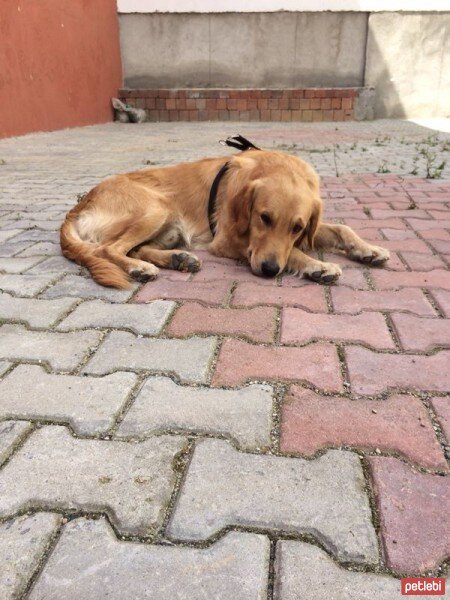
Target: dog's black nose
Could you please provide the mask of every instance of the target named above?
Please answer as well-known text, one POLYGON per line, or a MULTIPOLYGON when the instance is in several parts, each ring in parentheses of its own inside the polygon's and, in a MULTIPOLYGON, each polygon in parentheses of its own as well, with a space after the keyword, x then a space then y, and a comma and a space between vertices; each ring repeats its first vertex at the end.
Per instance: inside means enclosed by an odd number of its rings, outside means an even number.
POLYGON ((279 266, 276 262, 270 261, 264 261, 261 265, 261 270, 264 275, 269 277, 273 277, 277 275, 279 271, 279 266))

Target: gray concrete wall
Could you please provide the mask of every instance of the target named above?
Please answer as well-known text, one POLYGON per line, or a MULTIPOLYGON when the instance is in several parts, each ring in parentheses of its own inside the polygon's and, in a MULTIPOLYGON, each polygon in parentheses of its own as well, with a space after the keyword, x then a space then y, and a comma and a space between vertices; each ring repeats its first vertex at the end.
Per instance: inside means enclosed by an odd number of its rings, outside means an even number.
POLYGON ((123 14, 119 16, 122 54, 125 85, 129 87, 241 87, 245 88, 270 87, 359 86, 363 85, 368 14, 364 13, 280 13, 228 14, 123 14))
POLYGON ((383 13, 370 15, 369 20, 365 85, 375 86, 376 92, 375 117, 419 117, 450 116, 450 13, 383 13))

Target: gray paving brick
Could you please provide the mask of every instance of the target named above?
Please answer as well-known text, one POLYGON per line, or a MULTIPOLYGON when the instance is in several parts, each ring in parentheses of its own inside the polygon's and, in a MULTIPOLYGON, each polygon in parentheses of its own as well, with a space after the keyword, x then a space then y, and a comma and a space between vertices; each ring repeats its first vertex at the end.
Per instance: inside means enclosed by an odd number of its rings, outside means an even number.
POLYGON ((53 273, 59 274, 66 273, 72 273, 76 274, 81 273, 82 267, 75 263, 69 260, 62 256, 51 256, 38 264, 27 272, 30 274, 53 273))
POLYGON ((59 243, 59 232, 49 231, 44 231, 36 229, 30 229, 28 230, 17 230, 17 234, 12 241, 49 242, 55 243, 59 243))
POLYGON ((255 534, 231 532, 206 549, 154 545, 144 545, 118 540, 105 519, 91 520, 79 518, 66 525, 59 541, 30 595, 31 600, 78 600, 82 598, 105 598, 117 600, 145 598, 153 600, 262 600, 267 596, 269 545, 267 537, 255 534))
POLYGON ((4 600, 13 600, 20 597, 43 556, 53 536, 57 531, 60 521, 60 515, 42 512, 32 515, 25 515, 0 523, 0 597, 4 600))
POLYGON ((20 256, 27 257, 38 255, 50 255, 59 256, 61 255, 61 251, 59 243, 45 242, 36 242, 31 246, 24 250, 19 253, 20 256))
MULTIPOLYGON (((354 572, 345 569, 336 564, 324 551, 313 545, 295 541, 281 541, 276 544, 275 581, 274 600, 391 600, 401 597, 400 590, 400 580, 388 575, 368 573, 354 572)), ((434 596, 425 595, 419 597, 431 600, 434 596)))
POLYGON ((166 430, 186 430, 212 434, 230 436, 243 448, 267 448, 270 444, 270 437, 272 410, 272 387, 265 385, 251 385, 239 390, 226 390, 181 386, 174 383, 169 377, 150 377, 145 383, 126 415, 117 432, 117 436, 141 436, 166 430))
POLYGON ((206 539, 224 527, 234 525, 312 534, 340 560, 373 563, 378 560, 378 553, 376 535, 371 520, 371 513, 367 496, 364 491, 364 478, 358 457, 353 453, 333 450, 312 461, 294 458, 247 454, 237 451, 226 441, 207 439, 198 442, 168 528, 169 535, 174 539, 189 540, 206 539))
POLYGON ((112 331, 83 370, 88 373, 103 374, 118 369, 162 371, 169 373, 173 372, 183 380, 188 382, 205 383, 208 378, 208 369, 214 354, 216 339, 211 337, 205 338, 193 337, 184 340, 139 338, 128 332, 112 331))
POLYGON ((58 230, 62 224, 59 221, 43 220, 21 219, 19 220, 13 221, 9 224, 3 226, 3 229, 17 229, 19 225, 23 228, 36 228, 44 230, 58 230))
POLYGON ((115 302, 125 302, 133 295, 135 287, 128 290, 119 290, 98 285, 93 279, 75 275, 67 275, 52 287, 47 290, 42 297, 51 298, 65 296, 71 296, 87 298, 99 298, 115 302))
POLYGON ((30 298, 18 298, 10 295, 4 292, 0 292, 0 320, 21 321, 28 323, 30 327, 42 328, 51 326, 71 308, 76 303, 77 299, 73 298, 62 298, 50 300, 30 298))
POLYGON ((24 241, 16 242, 11 239, 3 243, 0 243, 0 257, 11 257, 28 248, 35 243, 34 242, 24 241))
POLYGON ((0 418, 44 419, 60 423, 69 423, 77 434, 90 435, 105 432, 113 425, 115 417, 121 409, 137 379, 136 374, 119 372, 103 377, 81 377, 49 374, 42 368, 36 365, 19 365, 0 381, 0 418))
POLYGON ((10 292, 20 297, 33 297, 43 290, 56 278, 56 274, 0 274, 0 291, 10 292))
POLYGON ((87 354, 97 345, 101 338, 101 333, 94 331, 85 331, 65 333, 37 331, 28 331, 25 327, 18 325, 5 324, 0 329, 1 342, 0 347, 0 359, 48 361, 54 370, 69 371, 77 367, 87 354))
POLYGON ((79 306, 58 325, 58 329, 62 331, 79 328, 91 327, 100 328, 127 328, 139 334, 155 335, 159 333, 176 305, 171 301, 158 300, 149 304, 131 304, 115 305, 99 300, 85 302, 79 306))
POLYGON ((11 257, 7 258, 3 257, 0 257, 0 271, 3 271, 7 273, 21 273, 29 269, 43 260, 44 256, 36 256, 32 257, 25 258, 19 257, 11 257))
POLYGON ((17 421, 9 420, 0 422, 0 464, 2 464, 8 457, 12 451, 15 445, 19 443, 27 433, 31 430, 32 426, 31 424, 24 421, 17 421))
POLYGON ((123 533, 142 535, 148 534, 162 523, 165 505, 169 502, 174 482, 172 463, 175 455, 183 449, 185 439, 180 437, 160 436, 138 443, 103 440, 74 439, 66 428, 59 426, 47 426, 33 432, 25 443, 0 472, 0 516, 5 516, 24 508, 38 509, 42 506, 61 509, 106 511, 115 525, 123 533))
POLYGON ((22 229, 16 229, 14 230, 0 230, 0 243, 2 243, 9 239, 22 232, 22 229))
POLYGON ((12 364, 6 361, 0 361, 0 378, 10 367, 11 365, 12 364))

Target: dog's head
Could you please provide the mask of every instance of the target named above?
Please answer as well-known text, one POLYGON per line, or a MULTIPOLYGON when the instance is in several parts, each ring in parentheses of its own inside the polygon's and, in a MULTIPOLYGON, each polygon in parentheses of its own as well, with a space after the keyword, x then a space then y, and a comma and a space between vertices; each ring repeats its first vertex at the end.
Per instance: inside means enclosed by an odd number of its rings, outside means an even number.
POLYGON ((277 152, 251 151, 234 158, 232 162, 233 168, 230 180, 230 208, 234 234, 245 241, 247 248, 247 256, 252 270, 256 275, 275 276, 283 271, 294 246, 298 246, 307 241, 310 248, 314 248, 314 237, 320 221, 321 209, 318 180, 317 176, 311 167, 296 157, 277 152))

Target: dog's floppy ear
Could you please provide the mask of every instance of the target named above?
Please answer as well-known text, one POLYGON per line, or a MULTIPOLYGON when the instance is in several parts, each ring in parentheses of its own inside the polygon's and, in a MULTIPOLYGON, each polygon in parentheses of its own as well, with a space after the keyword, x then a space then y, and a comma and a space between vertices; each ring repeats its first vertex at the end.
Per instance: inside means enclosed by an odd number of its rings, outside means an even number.
POLYGON ((315 199, 314 202, 309 222, 307 228, 307 234, 309 246, 312 249, 314 249, 314 239, 318 228, 320 223, 322 211, 322 203, 319 199, 315 199))
POLYGON ((253 183, 247 183, 242 189, 237 192, 230 203, 232 219, 235 226, 235 229, 238 235, 245 235, 250 227, 250 222, 254 199, 254 194, 255 188, 253 183))

